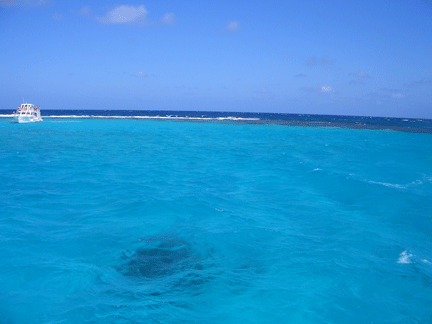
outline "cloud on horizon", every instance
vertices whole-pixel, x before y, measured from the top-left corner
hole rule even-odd
[[[301,89],[309,93],[322,94],[333,94],[338,92],[332,87],[330,86],[318,86],[316,87],[302,87]]]
[[[48,4],[52,1],[50,0],[0,0],[0,7],[7,7],[18,6],[25,7],[36,7],[43,6]]]
[[[121,5],[111,10],[103,17],[96,17],[97,21],[103,24],[138,24],[144,22],[148,13],[144,5],[137,6],[137,7],[126,5]]]
[[[226,25],[225,30],[228,33],[234,33],[239,31],[240,30],[240,26],[238,22],[236,21],[231,21]]]
[[[376,91],[369,93],[367,97],[370,97],[375,99],[373,100],[378,100],[381,102],[387,101],[387,103],[389,99],[400,99],[405,98],[405,95],[402,90],[393,88],[381,88]]]
[[[409,87],[415,87],[427,85],[432,85],[432,79],[430,78],[424,78],[422,79],[417,81],[406,83],[405,82],[404,86]]]
[[[365,83],[361,80],[357,80],[359,79],[355,80],[352,80],[348,83],[351,85],[362,85]]]
[[[334,60],[327,56],[320,58],[314,56],[310,56],[305,62],[305,65],[308,66],[328,65],[330,65],[334,63]]]
[[[328,86],[321,86],[320,89],[321,92],[324,93],[334,93],[336,92],[332,87]]]
[[[137,73],[136,71],[133,75],[133,76],[138,77],[147,77],[146,73],[142,72],[143,71],[138,71]]]
[[[56,20],[62,20],[64,19],[64,15],[56,12],[57,13],[52,14],[52,18]]]
[[[269,91],[264,88],[260,90],[256,90],[252,92],[255,94],[253,98],[256,99],[260,99],[269,98],[267,97],[272,96],[272,92]]]
[[[167,25],[173,25],[175,24],[174,13],[168,13],[164,15],[161,20],[161,23]]]
[[[392,96],[392,98],[397,99],[401,99],[405,97],[405,95],[401,93],[394,93],[390,96]]]
[[[70,10],[71,13],[75,14],[79,14],[79,15],[88,17],[91,16],[91,11],[90,6],[83,6],[81,9],[77,10]]]
[[[157,22],[148,22],[147,19],[148,11],[144,5],[136,6],[124,5],[120,5],[111,10],[104,16],[96,16],[95,18],[99,23],[107,25],[112,24],[120,24],[131,25],[141,27],[151,27],[165,25],[175,25],[174,13],[167,13]],[[76,13],[80,13],[78,14],[89,16],[90,14],[90,10],[88,7],[84,7]]]
[[[262,90],[257,90],[253,91],[253,94],[252,99],[255,100],[272,100],[281,102],[286,100],[286,96],[282,95],[279,95],[275,94],[271,91],[269,91],[264,88],[260,89]]]
[[[388,88],[382,88],[378,89],[378,91],[386,93],[401,92],[401,90],[400,89]]]
[[[359,72],[353,73],[349,73],[350,76],[353,76],[359,78],[370,78],[370,75],[369,75],[363,71],[361,70],[357,71]]]

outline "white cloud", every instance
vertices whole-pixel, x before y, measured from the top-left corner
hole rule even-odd
[[[309,93],[322,94],[320,93],[327,94],[333,94],[338,92],[332,87],[330,86],[319,86],[317,87],[302,87],[301,89]]]
[[[328,86],[321,86],[320,88],[320,92],[325,93],[334,93],[335,91],[332,87]]]
[[[398,89],[386,88],[382,88],[377,90],[380,92],[376,93],[377,96],[381,96],[383,100],[384,99],[387,99],[391,97],[391,98],[396,99],[400,99],[405,98],[405,93],[404,95],[403,90]]]
[[[405,97],[402,93],[393,93],[392,96],[392,98],[399,99],[401,99]]]
[[[0,7],[10,7],[14,6],[29,7],[36,7],[45,5],[51,2],[50,0],[0,0]]]
[[[330,57],[326,56],[325,56],[321,58],[321,64],[324,65],[329,65],[334,63],[334,62]]]
[[[270,92],[264,89],[266,88],[261,89],[263,90],[255,90],[254,93],[263,94],[267,94]]]
[[[314,57],[316,56],[312,56],[308,58],[305,63],[308,66],[313,66],[318,65],[318,58]]]
[[[78,14],[83,16],[87,16],[87,17],[91,15],[91,10],[89,6],[83,6],[80,10],[74,11],[76,10],[70,10],[71,13]]]
[[[256,95],[255,94],[254,99],[264,99],[269,97],[272,96],[272,93],[268,91],[264,88],[261,90],[255,90],[254,92]]]
[[[133,76],[138,77],[147,77],[146,73],[145,73],[141,71],[137,72],[136,71],[133,75]]]
[[[239,23],[236,21],[232,21],[228,23],[225,28],[225,31],[229,33],[234,33],[238,31],[239,31],[240,27]]]
[[[401,90],[400,89],[390,88],[381,88],[377,90],[384,93],[392,93],[401,92]]]
[[[366,73],[363,71],[361,70],[355,73],[349,73],[350,76],[354,76],[358,78],[369,78],[370,76]]]
[[[56,12],[57,13],[52,14],[52,18],[56,20],[62,20],[64,19],[64,15],[61,14]]]
[[[318,65],[318,59],[315,57],[310,57],[306,60],[305,65],[310,66],[314,66]]]
[[[96,17],[97,21],[104,24],[139,24],[144,22],[146,18],[148,12],[144,6],[145,5],[135,6],[137,7],[126,5],[122,5],[115,8],[108,12],[106,16],[102,17]]]
[[[415,87],[427,85],[432,85],[432,79],[430,78],[424,78],[422,79],[417,81],[411,82],[404,84],[404,86],[411,87]]]
[[[327,56],[322,57],[321,59],[314,56],[310,56],[305,62],[305,65],[308,66],[326,65],[330,65],[334,63],[334,60]]]
[[[173,25],[175,23],[174,14],[175,13],[168,13],[164,15],[161,20],[162,24],[169,25]]]
[[[270,100],[283,101],[286,99],[285,96],[277,95],[273,94],[273,92],[269,91],[264,88],[260,89],[262,90],[257,90],[253,91],[254,94],[252,98],[255,100]]]
[[[155,27],[163,25],[174,25],[175,23],[174,13],[167,13],[163,15],[160,21],[154,22],[147,22],[147,16],[148,12],[144,5],[137,6],[121,5],[109,11],[105,16],[101,17],[94,17],[97,21],[103,24],[124,24],[137,26],[142,27]],[[90,16],[90,11],[89,7],[83,7],[79,12],[74,12],[86,16]]]

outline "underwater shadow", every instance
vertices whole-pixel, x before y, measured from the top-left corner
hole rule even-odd
[[[117,271],[127,278],[140,281],[157,282],[169,286],[164,287],[172,291],[173,290],[190,291],[191,289],[201,287],[206,283],[213,279],[217,274],[217,269],[212,255],[213,249],[206,251],[199,251],[197,244],[188,242],[178,237],[172,236],[153,236],[138,240],[141,245],[134,252],[126,251],[121,258],[121,264],[116,267]]]

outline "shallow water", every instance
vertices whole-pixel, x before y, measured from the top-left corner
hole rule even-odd
[[[0,247],[0,323],[179,323],[236,323],[240,322],[259,323],[289,322],[294,323],[415,323],[432,321],[432,165],[432,134],[356,129],[295,127],[238,123],[190,123],[170,121],[96,119],[47,119],[42,123],[16,125],[4,118],[0,122]]]

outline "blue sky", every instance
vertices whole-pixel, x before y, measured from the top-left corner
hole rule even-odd
[[[432,118],[432,1],[235,1],[188,1],[173,0],[113,2],[109,1],[0,0],[0,109],[13,109],[24,100],[39,105],[43,109],[117,109],[238,111]]]

